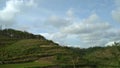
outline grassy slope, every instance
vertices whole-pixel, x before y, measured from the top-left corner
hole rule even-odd
[[[0,65],[0,68],[20,68],[31,67],[35,67],[48,66],[53,64],[47,64],[44,62],[27,62],[29,63],[25,63],[13,64],[6,64]]]
[[[71,62],[70,58],[71,59],[70,55],[71,57],[71,52],[67,49],[63,47],[61,47],[55,44],[51,44],[47,41],[43,41],[34,39],[23,39],[25,40],[21,40],[11,45],[9,45],[0,49],[0,60],[4,62],[5,63],[19,63],[19,62],[23,63],[24,64],[8,64],[0,65],[0,68],[6,68],[10,67],[12,68],[16,68],[16,66],[18,67],[22,67],[22,68],[30,65],[30,67],[33,66],[39,66],[54,65]],[[32,62],[30,63],[24,63],[22,62]],[[60,57],[60,58],[57,57],[61,56]],[[66,60],[68,61],[65,61]]]
[[[15,36],[11,37],[13,38],[9,37],[9,32],[3,31],[5,33],[3,34],[0,33],[0,68],[19,68],[30,67],[34,67],[54,65],[73,65],[71,66],[78,65],[87,65],[91,64],[99,66],[95,68],[106,68],[107,65],[108,67],[109,68],[119,68],[120,62],[120,44],[115,44],[114,46],[108,47],[96,47],[85,49],[74,48],[66,47],[62,47],[55,43],[49,40],[46,40],[44,37],[40,36],[39,35],[39,39],[37,35],[35,35],[24,32],[12,30],[12,31]],[[88,68],[90,68],[89,66]],[[11,33],[11,30],[10,31]],[[13,64],[14,63],[16,64]]]
[[[22,67],[27,65],[28,67],[29,65],[31,66],[35,65],[33,66],[39,65],[39,66],[43,65],[47,65],[51,64],[49,65],[53,64],[52,62],[54,61],[50,60],[49,59],[49,63],[47,59],[47,62],[45,58],[44,60],[44,57],[49,57],[53,56],[56,57],[54,56],[57,52],[58,51],[53,52],[53,50],[56,50],[61,47],[57,46],[59,45],[49,40],[47,40],[43,37],[39,35],[34,35],[30,33],[26,32],[23,32],[11,29],[6,29],[4,30],[0,30],[0,63],[2,63],[2,65],[0,65],[0,68],[7,68],[9,67],[14,68],[22,66]],[[22,63],[20,64],[4,64],[3,66],[3,63]],[[25,63],[27,62],[32,62],[30,63]],[[13,35],[12,37],[9,35]],[[61,51],[63,51],[62,49]],[[59,50],[58,52],[60,52]],[[41,59],[43,60],[40,60]]]

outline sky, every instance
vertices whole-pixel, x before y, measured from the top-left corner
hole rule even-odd
[[[59,43],[60,45],[77,47],[84,48],[92,47],[97,46],[107,46],[105,45],[116,41],[120,41],[120,0],[0,0],[0,25],[2,25],[4,29],[5,28],[11,28],[24,31],[28,31],[28,32],[36,34],[40,34],[44,36],[46,38],[55,42]]]

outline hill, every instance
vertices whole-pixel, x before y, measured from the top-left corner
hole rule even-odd
[[[51,40],[48,40],[43,37],[44,36],[38,35],[34,35],[34,34],[23,31],[20,31],[12,29],[3,29],[5,30],[0,30],[0,68],[119,68],[120,62],[120,43],[116,43],[112,45],[114,46],[100,47],[92,47],[87,49],[77,48],[62,46],[58,45],[60,44],[55,43]]]

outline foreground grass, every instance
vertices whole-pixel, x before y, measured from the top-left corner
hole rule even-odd
[[[46,64],[43,62],[28,62],[30,63],[25,63],[13,64],[4,64],[0,65],[0,68],[21,68],[34,67],[40,67],[52,65],[54,64]]]

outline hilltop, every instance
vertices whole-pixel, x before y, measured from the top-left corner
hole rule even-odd
[[[31,33],[28,32],[11,29],[3,29],[5,30],[0,30],[0,68],[106,68],[106,67],[110,68],[119,67],[120,63],[120,43],[114,43],[113,46],[101,47],[92,47],[87,49],[77,48],[72,47],[60,46],[60,45],[56,43],[51,40],[48,40],[43,37],[44,36],[39,35],[35,35]]]

